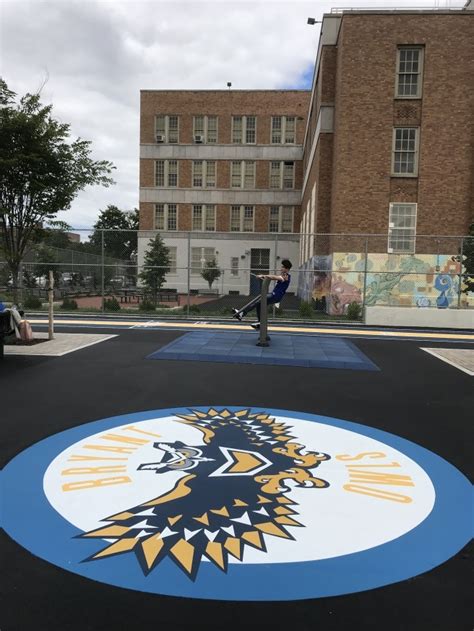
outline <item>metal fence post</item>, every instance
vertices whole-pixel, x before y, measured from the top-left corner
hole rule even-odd
[[[365,308],[366,294],[367,280],[368,258],[368,238],[366,235],[365,244],[365,255],[364,268],[363,289],[362,310],[363,312]]]
[[[105,272],[104,249],[104,231],[102,228],[101,235],[101,271],[102,269],[101,278],[101,287],[102,307],[102,311],[104,314],[105,308],[104,302],[105,298],[105,280],[104,276]]]
[[[277,255],[278,249],[278,234],[279,233],[275,234],[275,243],[274,248],[275,246],[274,259],[274,269],[275,273],[278,273],[278,259]],[[272,306],[272,313],[274,319],[276,316],[276,308],[274,303]]]
[[[263,347],[269,347],[268,341],[271,340],[267,334],[268,313],[267,297],[270,280],[269,278],[264,278],[262,282],[261,294],[260,313],[260,333],[259,340],[256,345]]]
[[[188,284],[187,291],[187,317],[189,317],[190,307],[190,286],[191,264],[191,234],[192,233],[188,232],[188,252],[187,279],[187,286]]]
[[[458,290],[458,303],[457,308],[460,309],[461,307],[461,291],[462,287],[463,269],[463,256],[464,242],[464,238],[461,238],[460,257],[459,283]]]

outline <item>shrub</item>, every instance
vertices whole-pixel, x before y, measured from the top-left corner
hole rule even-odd
[[[189,313],[192,314],[199,314],[201,311],[198,305],[194,304],[189,306]]]
[[[112,311],[117,312],[115,311],[120,311],[120,305],[118,301],[117,301],[115,297],[112,297],[112,298],[104,300],[104,311]]]
[[[150,300],[146,298],[144,298],[144,300],[140,303],[138,307],[140,311],[155,311],[156,307],[154,303]]]
[[[60,306],[60,309],[65,310],[77,310],[78,306],[76,300],[66,297],[62,299],[64,300]]]
[[[28,309],[37,309],[42,307],[42,302],[40,298],[34,295],[29,294],[26,298],[24,302],[23,306]]]
[[[301,317],[304,318],[312,318],[313,316],[313,310],[312,303],[310,302],[301,302],[299,308],[299,312]]]
[[[350,320],[356,320],[360,319],[362,312],[362,306],[359,302],[353,301],[348,305],[347,310],[347,318]]]

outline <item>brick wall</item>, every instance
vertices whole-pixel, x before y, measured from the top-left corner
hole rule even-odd
[[[473,214],[472,194],[474,137],[474,86],[472,71],[474,64],[474,14],[454,14],[344,15],[337,50],[337,68],[334,161],[331,214],[331,232],[387,232],[389,202],[410,201],[418,203],[417,234],[465,234]],[[398,45],[424,45],[424,70],[422,99],[395,99],[396,56]],[[391,177],[392,130],[394,125],[420,126],[419,174],[417,178]]]
[[[310,95],[310,91],[141,91],[140,142],[155,144],[155,116],[158,114],[179,115],[179,144],[193,144],[193,115],[218,115],[218,145],[225,144],[231,145],[231,119],[233,115],[257,115],[257,145],[271,146],[271,116],[296,116],[296,144],[303,144],[307,113]],[[255,189],[260,190],[268,190],[270,183],[270,160],[257,160]],[[140,187],[154,187],[155,183],[154,159],[140,159]],[[218,160],[216,189],[231,189],[231,160]],[[179,160],[179,175],[178,188],[192,188],[192,160]],[[267,232],[269,228],[269,206],[255,205],[255,232]],[[230,230],[230,205],[216,205],[216,231],[226,231]],[[154,204],[140,202],[140,224],[143,229],[149,229],[153,227]],[[179,204],[178,215],[178,230],[191,230],[191,204]],[[302,161],[296,161],[295,170],[295,189],[301,189],[303,174]],[[294,213],[294,231],[299,230],[300,214],[300,207],[296,205]],[[256,146],[254,145],[232,145],[237,146]]]

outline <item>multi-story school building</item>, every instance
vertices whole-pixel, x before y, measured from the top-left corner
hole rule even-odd
[[[436,271],[456,278],[459,235],[466,235],[474,215],[474,15],[469,3],[462,9],[410,10],[335,10],[323,17],[311,90],[141,91],[140,142],[140,262],[152,231],[159,230],[171,252],[172,268],[166,283],[179,291],[202,290],[208,286],[199,271],[211,259],[226,272],[219,280],[219,293],[249,293],[250,277],[247,270],[273,270],[282,258],[290,258],[300,273],[298,292],[303,299],[329,297],[334,312],[367,291],[368,273],[396,269],[425,277],[408,279],[396,300],[403,305],[436,299]],[[356,234],[380,235],[368,240]],[[335,277],[335,271],[345,271],[345,277]],[[438,235],[437,244],[425,235]],[[337,305],[330,297],[339,294]],[[323,235],[353,235],[349,238]]]

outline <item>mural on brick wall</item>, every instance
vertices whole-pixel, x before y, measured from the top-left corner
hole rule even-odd
[[[367,265],[367,275],[365,287],[365,305],[370,306],[378,305],[446,308],[455,307],[474,307],[474,295],[463,293],[466,287],[463,283],[459,292],[460,263],[456,256],[427,254],[411,255],[397,255],[382,253],[368,254]],[[316,302],[316,308],[324,310],[332,315],[341,315],[345,313],[349,304],[355,302],[362,303],[364,299],[364,287],[365,253],[341,253],[325,256],[315,256],[304,267],[306,272],[303,276],[298,293],[306,301],[312,297]],[[313,274],[308,273],[312,268]]]

